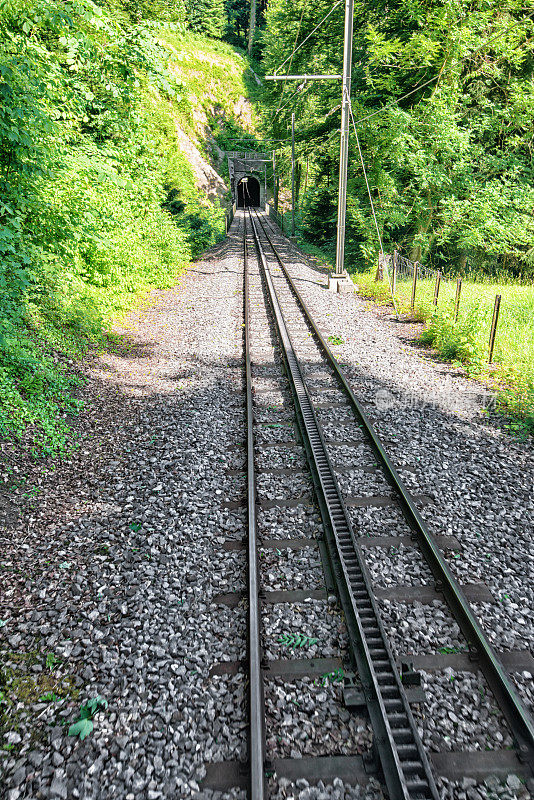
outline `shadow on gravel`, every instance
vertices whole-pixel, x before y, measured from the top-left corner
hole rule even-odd
[[[203,262],[210,263],[229,256],[236,258],[240,258],[243,250],[242,238],[241,234],[229,233],[226,238],[205,252],[199,262]],[[226,266],[217,272],[212,270],[208,271],[203,270],[197,267],[192,267],[189,271],[195,274],[202,275],[212,275],[229,273],[240,274],[239,268],[231,268]]]
[[[0,533],[2,560],[0,688],[7,700],[0,716],[0,746],[9,745],[3,757],[7,790],[23,784],[25,796],[50,796],[52,781],[58,797],[72,797],[83,788],[86,797],[126,796],[129,791],[139,794],[149,785],[156,753],[169,784],[168,796],[179,796],[178,775],[196,780],[211,730],[204,711],[212,701],[213,682],[208,673],[214,662],[242,658],[245,651],[243,614],[234,609],[227,616],[211,602],[215,594],[233,589],[246,575],[243,560],[221,549],[221,539],[246,534],[244,519],[222,504],[243,498],[244,484],[226,474],[245,453],[243,361],[226,355],[211,360],[170,346],[157,353],[157,336],[144,341],[121,335],[110,349],[112,381],[97,378],[88,389],[90,404],[80,424],[78,449],[61,463],[37,466],[12,497],[22,513],[17,520],[8,513]],[[461,581],[474,579],[472,560],[484,563],[483,578],[490,583],[502,564],[509,564],[510,598],[521,594],[521,563],[527,563],[530,532],[521,511],[530,507],[531,486],[519,477],[528,467],[528,451],[501,440],[495,428],[482,426],[474,401],[472,418],[467,417],[468,403],[458,404],[457,386],[446,384],[442,396],[435,387],[421,386],[411,396],[391,379],[371,379],[363,369],[349,365],[346,374],[367,409],[395,464],[410,471],[409,490],[430,494],[435,501],[423,511],[434,534],[454,533],[465,547],[466,556],[451,563]],[[110,705],[95,718],[95,732],[83,742],[66,735],[65,723],[74,722],[82,703],[101,694]],[[226,717],[220,709],[220,756],[232,757],[234,706]],[[145,384],[135,382],[139,365],[153,360]],[[287,427],[267,424],[264,436],[286,435]],[[340,410],[326,408],[327,422],[341,426]],[[308,371],[322,372],[323,363],[306,361]],[[268,395],[255,396],[268,411]]]
[[[112,355],[124,359],[143,359],[151,358],[154,353],[154,349],[157,343],[153,341],[140,342],[124,333],[119,335],[110,335],[108,338],[107,346],[103,348],[102,355]]]

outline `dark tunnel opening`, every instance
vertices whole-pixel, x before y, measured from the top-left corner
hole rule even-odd
[[[258,180],[251,176],[247,176],[239,181],[237,189],[238,197],[237,208],[253,207],[260,207],[260,184]]]

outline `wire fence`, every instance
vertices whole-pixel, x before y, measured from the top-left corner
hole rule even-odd
[[[387,276],[395,305],[399,298],[409,299],[410,308],[413,312],[418,304],[432,304],[436,309],[446,307],[450,311],[454,324],[458,322],[462,300],[462,279],[451,277],[404,257],[397,250],[378,261],[377,279],[382,280]],[[507,324],[523,328],[534,343],[534,310],[532,306],[506,302],[506,308],[501,307],[502,295],[497,293],[494,297],[488,336],[487,354],[488,362],[492,363],[499,321],[504,316]],[[489,299],[489,309],[491,309],[491,299]]]
[[[284,223],[284,212],[280,213],[274,206],[273,204],[269,203],[267,205],[269,217],[279,226],[283,234],[288,235],[290,233],[289,229],[290,225],[288,225],[287,220]]]

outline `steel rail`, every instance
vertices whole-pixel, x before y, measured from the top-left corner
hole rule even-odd
[[[269,244],[296,299],[309,326],[312,330],[350,403],[360,421],[388,482],[395,492],[406,520],[415,534],[424,556],[435,578],[437,588],[444,596],[468,644],[472,659],[480,662],[480,668],[491,689],[500,708],[507,721],[516,740],[519,758],[528,765],[534,776],[534,722],[512,684],[505,669],[481,627],[469,603],[416,506],[415,502],[386,451],[369,418],[351,388],[348,381],[313,318],[293,279],[272,243],[263,223],[259,220]]]
[[[356,540],[316,414],[290,336],[250,208],[249,214],[257,250],[267,285],[269,298],[290,384],[316,480],[316,487],[327,535],[326,540],[336,577],[351,643],[351,653],[363,685],[374,734],[374,742],[382,767],[390,800],[414,800],[420,798],[435,800],[439,797],[430,766],[416,727],[394,658],[382,625],[362,553]]]
[[[247,454],[247,514],[248,536],[248,655],[249,677],[249,757],[250,779],[249,794],[250,800],[265,800],[265,714],[261,646],[261,632],[257,543],[256,500],[256,487],[254,457],[252,375],[250,349],[250,308],[247,227],[245,215],[244,220],[244,247],[243,252],[244,274],[244,339],[245,361],[246,398]]]

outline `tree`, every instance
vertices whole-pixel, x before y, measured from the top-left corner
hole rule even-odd
[[[530,148],[534,133],[534,20],[519,0],[512,0],[504,10],[499,0],[461,0],[453,4],[440,0],[356,1],[352,97],[359,133],[385,247],[397,246],[412,257],[429,261],[442,269],[464,267],[467,259],[488,270],[496,265],[517,271],[531,270],[534,244],[534,166]],[[319,0],[311,7],[303,0],[289,4],[281,0],[272,0],[268,8],[264,58],[265,69],[271,71],[283,64],[295,72],[340,72],[343,8],[337,9],[293,56],[294,47],[309,34],[331,7],[325,0]],[[311,231],[322,212],[327,181],[326,163],[338,164],[339,88],[327,82],[305,86],[295,94],[296,86],[270,86],[266,90],[275,108],[281,107],[270,126],[273,138],[285,138],[290,112],[296,110],[299,140],[316,143],[311,172],[314,188],[305,210]],[[373,260],[378,246],[358,153],[351,144],[347,238],[364,260]],[[335,184],[329,190],[335,196]]]
[[[247,34],[249,23],[250,14],[249,5],[249,0],[227,0],[226,4],[227,24],[227,30],[225,39],[235,46],[246,48],[247,44]]]
[[[224,0],[186,0],[187,15],[189,24],[192,30],[202,34],[216,38],[222,38],[226,30],[227,24],[227,18]]]
[[[254,40],[254,36],[256,28],[256,0],[250,0],[251,4],[250,13],[249,29],[248,42],[248,51],[249,55],[251,54]]]

